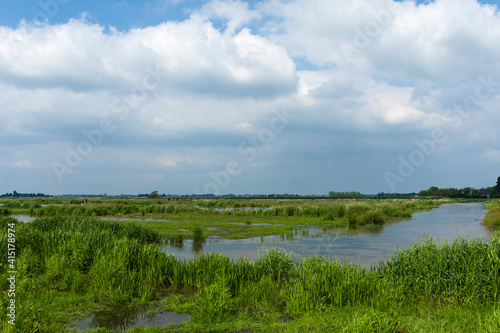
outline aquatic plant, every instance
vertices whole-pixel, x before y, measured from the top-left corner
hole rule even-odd
[[[182,243],[186,235],[179,233],[171,235],[170,235],[168,239],[171,243]]]
[[[192,233],[193,241],[198,242],[202,241],[204,240],[204,236],[203,229],[201,226],[195,226]]]

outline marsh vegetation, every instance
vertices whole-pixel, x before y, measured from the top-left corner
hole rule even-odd
[[[313,202],[208,200],[168,203],[150,200],[124,200],[106,199],[84,206],[64,202],[54,203],[45,197],[44,207],[32,208],[23,201],[18,209],[26,208],[34,215],[42,215],[31,223],[21,223],[10,217],[0,217],[0,248],[7,248],[7,224],[16,224],[16,291],[17,309],[16,332],[71,332],[71,323],[92,313],[120,306],[140,307],[152,313],[171,311],[191,314],[189,321],[165,327],[134,328],[131,332],[213,332],[246,330],[250,331],[379,332],[403,332],[498,331],[500,327],[500,314],[498,310],[500,275],[500,238],[495,236],[487,243],[472,239],[459,238],[449,243],[438,243],[432,240],[423,240],[405,249],[400,249],[391,257],[370,268],[344,263],[319,256],[311,256],[298,260],[287,253],[269,251],[255,260],[242,259],[233,260],[222,254],[204,253],[190,260],[180,259],[161,250],[162,241],[182,242],[184,238],[196,238],[200,241],[211,233],[204,227],[218,221],[219,225],[247,221],[265,221],[273,226],[318,225],[372,223],[410,214],[417,209],[429,209],[439,202],[413,200],[379,201],[357,200]],[[163,224],[180,223],[179,227],[163,228],[145,221],[103,221],[97,217],[152,217],[150,210],[158,209],[157,217],[174,220]],[[484,222],[493,226],[498,224],[499,202],[488,202],[489,213]],[[15,332],[6,322],[7,293],[2,292],[0,322],[5,332]],[[0,288],[7,291],[8,263],[3,259],[0,264]],[[107,214],[86,216],[93,204]],[[236,203],[244,207],[267,208],[260,210],[237,210]],[[241,223],[240,228],[251,228],[253,224]],[[221,211],[202,208],[233,208]],[[168,209],[180,211],[176,213],[160,212]],[[136,208],[122,211],[124,205]],[[110,331],[102,328],[93,331],[104,332]]]

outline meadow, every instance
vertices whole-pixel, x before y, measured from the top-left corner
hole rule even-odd
[[[39,216],[33,223],[22,223],[9,216],[0,217],[0,248],[7,249],[11,236],[15,233],[16,303],[16,328],[8,323],[9,264],[6,253],[0,264],[0,287],[2,291],[0,321],[3,332],[75,332],[68,324],[95,311],[117,307],[140,306],[151,312],[173,311],[191,314],[188,322],[167,327],[133,328],[127,332],[425,332],[495,332],[500,330],[499,290],[500,282],[500,237],[494,236],[489,243],[461,238],[447,244],[438,244],[432,240],[423,240],[406,249],[400,249],[392,256],[371,269],[314,256],[296,260],[290,254],[273,251],[264,254],[256,260],[232,260],[221,254],[203,254],[191,260],[179,259],[162,251],[160,244],[171,239],[192,238],[200,242],[211,233],[205,228],[218,222],[220,227],[238,222],[246,234],[274,232],[260,227],[276,227],[275,232],[282,232],[286,227],[299,228],[305,225],[370,225],[409,215],[416,210],[429,209],[443,201],[428,200],[191,200],[170,202],[156,199],[91,199],[88,205],[80,205],[78,199],[60,198],[38,199],[4,199],[2,208]],[[498,201],[489,201],[485,223],[493,228],[500,225],[500,206]],[[118,218],[153,218],[171,220],[160,222],[111,220]],[[241,230],[228,227],[225,237],[235,237]],[[252,226],[257,221],[266,221],[270,226]],[[110,332],[102,327],[91,332]]]

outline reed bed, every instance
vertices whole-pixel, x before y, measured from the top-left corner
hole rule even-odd
[[[152,216],[159,217],[205,216],[230,215],[238,216],[278,218],[318,218],[324,221],[336,221],[344,223],[348,220],[351,225],[359,224],[382,223],[389,217],[411,217],[412,211],[430,208],[438,202],[430,200],[369,200],[365,199],[349,200],[249,200],[245,202],[238,200],[189,200],[175,201],[140,199],[120,200],[116,199],[110,200],[91,200],[88,205],[80,205],[78,200],[70,201],[64,205],[59,204],[42,206],[31,203],[22,204],[10,202],[10,204],[24,207],[29,210],[30,214],[37,217],[50,216],[80,216],[91,217],[95,216],[134,217]]]

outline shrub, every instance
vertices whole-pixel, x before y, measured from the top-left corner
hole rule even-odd
[[[341,218],[345,216],[346,212],[346,208],[344,204],[337,204],[333,206],[333,212],[336,217]]]
[[[204,240],[203,229],[202,227],[198,226],[196,226],[193,230],[193,240],[196,241],[202,241]]]
[[[386,221],[383,214],[380,210],[376,209],[378,210],[372,210],[367,212],[363,214],[363,220],[364,224],[382,224]]]

